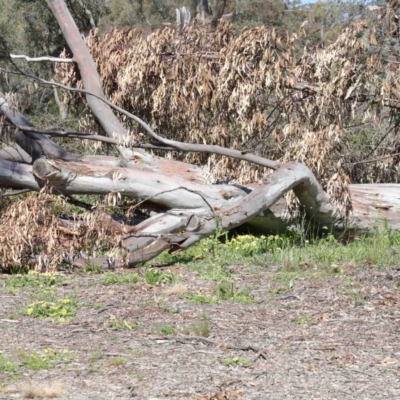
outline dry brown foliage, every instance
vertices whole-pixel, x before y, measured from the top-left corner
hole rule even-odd
[[[18,267],[26,267],[34,264],[43,270],[58,269],[63,260],[67,256],[71,259],[79,255],[93,256],[96,251],[115,250],[118,246],[122,230],[118,230],[118,224],[113,222],[109,216],[100,212],[91,213],[77,219],[58,219],[54,214],[60,214],[66,205],[62,199],[57,199],[44,192],[28,196],[25,200],[13,203],[0,211],[0,269],[7,270]]]

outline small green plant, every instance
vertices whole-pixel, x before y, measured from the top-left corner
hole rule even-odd
[[[209,336],[210,330],[210,323],[209,318],[204,313],[201,317],[188,328],[188,332],[196,335],[205,337]]]
[[[229,279],[231,278],[231,274],[227,272],[225,268],[221,266],[209,265],[211,266],[206,267],[205,270],[200,271],[198,275],[198,279],[214,281],[219,281]]]
[[[218,284],[215,289],[217,298],[221,300],[232,300],[235,296],[236,293],[234,283],[224,282],[219,284]]]
[[[93,373],[100,372],[101,370],[101,366],[97,365],[98,366],[92,365],[91,365],[85,370],[89,373]]]
[[[125,358],[121,357],[116,357],[109,360],[112,362],[110,363],[114,365],[115,366],[119,366],[124,365],[128,362],[127,361]]]
[[[139,279],[137,273],[125,273],[121,274],[109,272],[106,272],[102,277],[100,281],[103,285],[124,284],[133,284],[137,283]]]
[[[36,318],[45,319],[49,318],[54,323],[60,323],[68,321],[70,319],[75,317],[76,313],[77,304],[75,300],[70,298],[62,298],[51,301],[46,301],[42,300],[34,302],[23,308],[22,313],[24,315]]]
[[[300,316],[302,317],[292,319],[291,322],[292,322],[298,325],[304,325],[309,324],[312,320],[310,316],[308,315],[307,315]]]
[[[179,309],[175,307],[169,307],[163,306],[159,308],[165,312],[168,313],[176,314],[179,313]]]
[[[208,296],[192,294],[190,294],[186,296],[186,300],[190,302],[204,304],[216,304],[220,302],[215,298]]]
[[[101,366],[100,365],[96,365],[96,363],[100,361],[102,357],[101,351],[99,350],[94,350],[90,352],[88,361],[89,367],[88,365],[87,372],[90,373],[98,372],[101,370]]]
[[[97,310],[101,310],[105,308],[106,306],[100,303],[97,303],[93,304],[93,309]]]
[[[250,361],[248,359],[240,357],[231,357],[233,358],[229,358],[222,360],[222,364],[225,365],[229,366],[230,365],[239,365],[243,367],[249,367],[252,365]]]
[[[215,288],[216,295],[217,299],[221,300],[236,301],[244,303],[249,303],[255,301],[249,296],[247,288],[243,287],[236,289],[234,284],[229,282],[223,282],[218,284]]]
[[[138,381],[138,382],[142,382],[143,380],[143,373],[139,372],[136,373],[136,377]]]
[[[349,292],[350,295],[353,299],[354,308],[355,307],[361,306],[365,304],[365,300],[366,298],[365,294],[362,290],[362,289],[357,288],[359,289],[355,289]]]
[[[159,324],[156,329],[158,333],[166,335],[171,335],[177,332],[174,326],[170,325],[163,324]]]
[[[294,280],[289,280],[288,284],[287,285],[279,286],[271,290],[270,293],[273,295],[281,294],[282,293],[292,290],[294,286]]]
[[[100,350],[94,350],[90,352],[89,357],[89,364],[92,364],[100,360],[101,358],[101,354]]]
[[[4,373],[11,374],[15,373],[18,369],[18,364],[14,362],[10,359],[6,357],[0,351],[0,373]]]
[[[171,283],[175,280],[175,276],[169,271],[163,272],[159,270],[155,269],[146,269],[144,273],[144,278],[146,283],[153,286],[167,284]]]
[[[92,263],[87,263],[85,267],[85,272],[94,273],[99,274],[103,272],[102,267],[100,265]]]
[[[137,322],[133,321],[129,322],[123,319],[112,318],[108,320],[107,324],[111,329],[118,330],[131,330],[137,327]]]

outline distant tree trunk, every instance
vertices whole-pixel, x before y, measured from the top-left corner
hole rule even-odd
[[[95,22],[92,14],[89,8],[84,4],[83,0],[78,0],[78,2],[85,12],[89,19],[89,24],[90,22],[91,27],[93,30],[97,28],[97,26]]]
[[[226,0],[217,0],[215,14],[211,22],[211,26],[212,28],[216,28],[218,24],[224,13],[224,11],[226,4]]]
[[[208,17],[212,15],[212,11],[208,0],[197,0],[197,6],[196,8],[197,14],[198,19],[204,22],[206,21]]]
[[[68,114],[68,105],[61,101],[58,95],[58,92],[56,87],[54,87],[53,90],[56,103],[59,109],[60,117],[63,121],[64,120],[67,118]]]

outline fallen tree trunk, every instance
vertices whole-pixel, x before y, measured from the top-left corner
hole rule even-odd
[[[375,227],[387,226],[393,229],[400,229],[400,188],[397,184],[375,185],[350,185],[349,189],[352,200],[352,214],[345,215],[333,204],[310,169],[298,162],[281,163],[248,153],[216,146],[188,144],[166,139],[159,136],[142,120],[106,100],[92,59],[63,0],[46,0],[60,25],[80,70],[85,89],[80,91],[86,94],[89,106],[109,138],[118,137],[119,157],[103,156],[79,156],[68,152],[45,136],[45,130],[36,128],[23,116],[9,106],[4,96],[0,94],[0,112],[10,125],[14,126],[13,138],[22,151],[4,149],[0,151],[0,186],[8,188],[20,188],[38,191],[48,186],[54,194],[70,195],[75,194],[102,194],[119,193],[132,199],[137,207],[157,210],[156,214],[135,226],[121,225],[115,230],[106,230],[112,235],[122,235],[120,245],[126,252],[127,265],[131,266],[152,259],[164,250],[176,251],[183,250],[218,231],[228,231],[240,227],[264,233],[281,232],[297,222],[290,214],[283,196],[292,189],[300,204],[301,212],[307,223],[312,224],[316,230],[324,228],[337,235],[347,231],[358,234],[371,232]],[[142,126],[155,142],[149,147],[180,151],[195,151],[215,153],[247,161],[274,170],[258,188],[234,185],[207,185],[205,173],[201,167],[158,157],[145,152],[137,142],[132,149],[127,131],[113,113],[112,108],[124,114]],[[59,230],[71,235],[72,229],[59,222]],[[95,262],[101,265],[109,265],[109,260],[96,257]],[[82,258],[71,262],[82,265]],[[104,220],[99,221],[99,225],[104,225]]]
[[[218,230],[231,230],[245,224],[252,229],[265,233],[276,233],[296,224],[296,219],[291,219],[283,195],[292,189],[300,201],[308,221],[314,225],[315,229],[326,228],[331,232],[339,235],[347,230],[356,234],[369,233],[375,229],[388,226],[394,229],[400,229],[400,193],[398,185],[393,184],[381,185],[350,185],[350,192],[354,198],[352,216],[348,218],[339,213],[329,201],[328,197],[308,168],[299,163],[290,163],[280,166],[261,187],[254,189],[244,187],[240,188],[228,185],[203,185],[191,182],[184,182],[178,177],[162,176],[158,173],[137,171],[127,168],[93,166],[89,164],[39,159],[31,166],[0,160],[1,171],[0,182],[3,186],[38,190],[46,184],[53,188],[53,193],[72,194],[108,194],[112,192],[118,192],[137,200],[138,208],[144,201],[147,208],[155,208],[162,212],[134,227],[125,227],[125,235],[121,243],[122,247],[129,253],[129,266],[149,260],[168,248],[172,251],[185,249]],[[109,261],[103,260],[103,265]]]

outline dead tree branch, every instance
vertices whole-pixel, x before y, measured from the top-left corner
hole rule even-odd
[[[11,59],[24,59],[29,62],[38,62],[47,61],[54,62],[71,63],[75,61],[72,59],[60,58],[47,56],[35,57],[31,57],[24,55],[18,55],[10,54]]]

